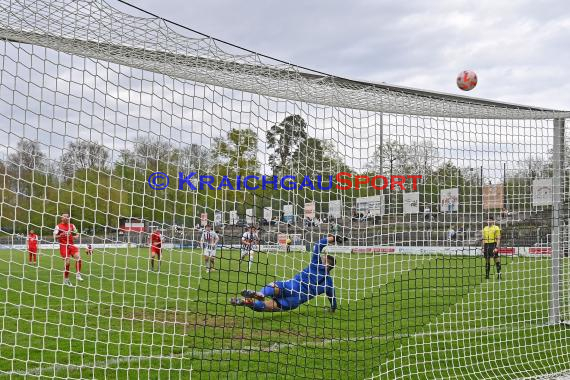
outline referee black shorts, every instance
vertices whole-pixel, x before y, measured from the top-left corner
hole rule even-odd
[[[498,256],[498,252],[495,253],[494,251],[497,246],[497,244],[495,243],[486,243],[484,244],[483,253],[485,258],[497,258]]]

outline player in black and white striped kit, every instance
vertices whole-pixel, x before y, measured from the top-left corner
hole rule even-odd
[[[203,248],[203,254],[206,267],[206,272],[215,271],[214,264],[216,256],[216,249],[219,238],[216,232],[212,230],[210,225],[206,225],[201,238],[201,244]]]
[[[241,245],[242,243],[240,258],[240,264],[243,259],[247,256],[249,256],[248,271],[250,271],[254,258],[255,249],[259,243],[259,239],[258,235],[254,226],[249,226],[248,230],[243,235],[241,239]]]

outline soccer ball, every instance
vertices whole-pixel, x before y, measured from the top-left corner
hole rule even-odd
[[[461,90],[466,91],[472,90],[476,85],[477,83],[477,76],[475,72],[470,70],[465,70],[461,72],[460,72],[457,77],[457,85]]]

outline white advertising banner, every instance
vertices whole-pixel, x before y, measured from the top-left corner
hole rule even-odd
[[[246,223],[250,225],[254,223],[253,209],[246,209]]]
[[[446,213],[450,213],[459,211],[459,192],[458,188],[451,188],[449,189],[442,189],[440,192],[440,211]]]
[[[229,221],[230,225],[235,225],[237,224],[239,219],[238,214],[236,210],[231,210],[233,211],[229,211]]]
[[[533,206],[543,206],[552,205],[553,189],[553,185],[552,178],[547,178],[545,179],[535,179],[533,182]]]
[[[384,195],[378,195],[376,196],[364,197],[356,199],[356,207],[357,213],[362,214],[364,217],[369,216],[380,216],[384,214]]]
[[[305,203],[304,208],[304,217],[314,219],[316,215],[315,208],[315,203],[313,202],[308,202],[310,203]]]
[[[214,226],[221,226],[223,223],[223,216],[222,211],[215,211],[214,216]]]
[[[420,212],[419,201],[419,192],[413,192],[411,193],[404,193],[403,196],[403,213],[406,214],[416,214]]]
[[[268,222],[271,221],[272,217],[272,208],[270,207],[264,207],[263,214],[264,219],[268,221]]]
[[[334,200],[329,202],[329,210],[328,214],[330,218],[341,218],[342,216],[342,211],[341,213],[342,207],[342,201],[340,200]]]
[[[294,218],[293,207],[293,205],[285,205],[283,206],[284,218],[284,222],[288,223],[293,222]]]

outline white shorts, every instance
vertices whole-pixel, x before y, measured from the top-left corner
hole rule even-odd
[[[255,253],[255,247],[251,246],[252,247],[242,247],[241,252],[242,255],[247,255],[245,254],[252,255]]]
[[[203,251],[203,256],[208,257],[216,257],[216,249],[214,248],[205,248]]]

